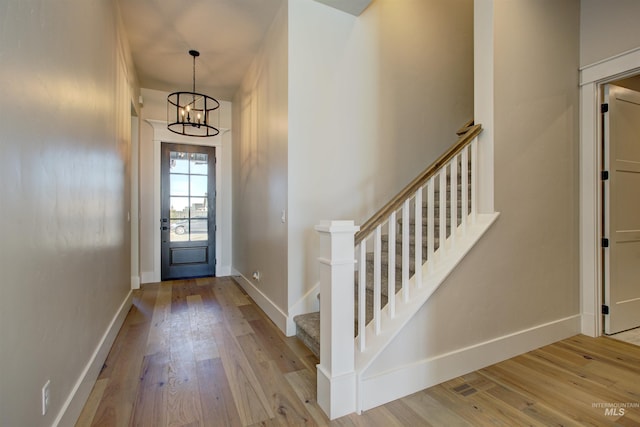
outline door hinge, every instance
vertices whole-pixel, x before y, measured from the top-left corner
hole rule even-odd
[[[602,314],[604,315],[608,315],[609,313],[609,306],[607,305],[602,305]]]
[[[604,180],[608,180],[609,178],[609,171],[601,171],[601,178],[604,182]]]
[[[602,238],[602,240],[601,244],[603,248],[605,248],[609,247],[609,239],[607,238]]]
[[[604,103],[602,104],[601,105],[601,113],[607,113],[609,110],[609,105],[608,103]]]

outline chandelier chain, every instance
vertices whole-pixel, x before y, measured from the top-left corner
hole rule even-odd
[[[195,94],[195,67],[196,55],[193,55],[193,91]]]

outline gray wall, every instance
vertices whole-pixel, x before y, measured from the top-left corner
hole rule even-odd
[[[119,62],[117,24],[114,3],[109,0],[90,1],[70,0],[62,2],[9,0],[0,2],[0,152],[4,164],[0,171],[0,202],[3,214],[0,247],[0,425],[38,427],[52,424],[120,306],[130,291],[130,224],[128,220],[130,185],[129,145],[130,99],[123,63]],[[51,381],[51,402],[47,416],[40,415],[41,389],[47,379]]]
[[[389,349],[405,343],[407,350],[401,357],[400,366],[461,349],[571,316],[579,314],[578,235],[578,122],[579,2],[575,0],[495,1],[495,100],[494,146],[495,152],[495,206],[500,215],[497,221],[426,304]],[[375,375],[380,368],[374,364],[368,375]]]
[[[473,115],[473,4],[471,0],[457,0],[444,3],[438,0],[377,0],[358,18],[311,0],[297,0],[286,4],[274,26],[271,35],[234,101],[234,267],[248,279],[256,269],[262,272],[261,283],[253,282],[282,312],[288,313],[318,281],[317,259],[318,243],[314,226],[324,219],[353,219],[360,224],[456,140],[455,131]],[[287,224],[281,222],[282,210],[286,210]]]
[[[375,1],[357,18],[310,0],[300,0],[289,4],[289,190],[289,306],[294,305],[318,280],[318,237],[313,227],[322,220],[352,219],[361,224],[456,141],[455,131],[473,115],[473,2],[469,0],[379,0]]]
[[[638,26],[638,18],[640,14],[640,2],[636,0],[581,0],[581,13],[580,32],[581,36],[580,55],[580,65],[585,66],[638,47],[640,46],[640,26]]]
[[[287,166],[288,160],[287,147],[288,125],[287,16],[287,7],[284,3],[277,15],[258,55],[244,79],[241,87],[234,98],[232,119],[233,139],[233,267],[248,280],[280,310],[287,312],[287,224],[281,221],[283,211],[287,214],[288,177]],[[260,281],[252,280],[253,271],[260,272]]]

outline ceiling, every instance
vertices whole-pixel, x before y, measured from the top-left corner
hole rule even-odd
[[[132,54],[141,87],[170,92],[181,90],[191,91],[193,75],[193,58],[187,53],[191,49],[199,50],[200,55],[196,60],[196,90],[221,100],[231,100],[240,84],[276,14],[283,0],[119,0],[120,7]]]

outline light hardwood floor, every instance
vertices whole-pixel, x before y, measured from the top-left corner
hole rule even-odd
[[[610,336],[612,338],[640,346],[640,328],[633,329],[618,333]]]
[[[595,339],[579,335],[458,378],[358,415],[354,414],[329,422],[315,402],[315,356],[294,338],[286,338],[231,278],[206,278],[147,285],[135,293],[134,304],[113,346],[102,371],[78,421],[76,426],[296,426],[300,425],[371,426],[467,426],[490,425],[517,426],[564,426],[605,425],[640,426],[640,347],[604,337]]]

